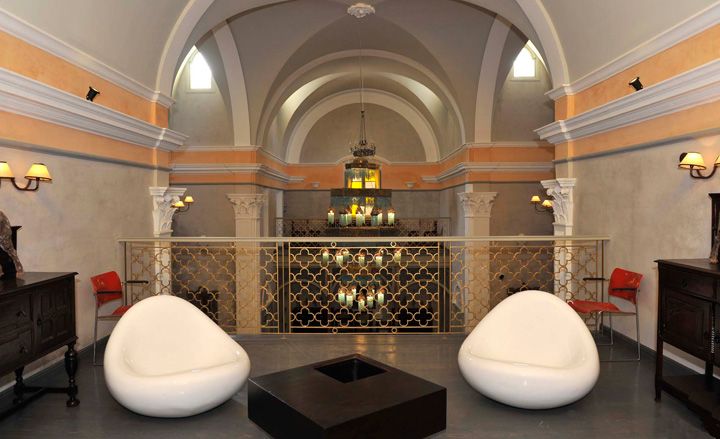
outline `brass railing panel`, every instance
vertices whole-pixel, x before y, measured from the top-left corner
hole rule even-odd
[[[587,278],[603,277],[603,238],[547,238],[527,237],[478,238],[427,238],[396,237],[392,238],[311,238],[211,239],[195,238],[121,240],[125,249],[125,278],[148,280],[148,284],[132,288],[131,303],[156,294],[172,294],[190,301],[229,333],[344,332],[362,333],[381,332],[415,332],[444,333],[469,331],[495,306],[510,294],[524,289],[536,289],[555,294],[564,299],[596,300],[601,297],[604,284]],[[342,292],[350,292],[354,285],[357,292],[351,307],[341,302]],[[590,316],[583,316],[590,327],[597,322]],[[357,306],[360,296],[365,298],[364,308]]]

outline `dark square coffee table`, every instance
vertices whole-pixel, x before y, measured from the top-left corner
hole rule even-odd
[[[275,438],[421,438],[446,429],[446,389],[440,386],[358,354],[355,354],[250,379],[248,388],[249,418]]]

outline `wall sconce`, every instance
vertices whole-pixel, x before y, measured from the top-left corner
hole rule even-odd
[[[100,92],[92,87],[93,86],[89,86],[89,89],[86,96],[86,100],[90,101],[92,102],[97,95],[101,93]]]
[[[717,157],[714,163],[711,173],[707,175],[702,175],[700,171],[706,170],[707,168],[701,154],[696,152],[683,152],[679,158],[678,169],[689,169],[691,178],[706,179],[711,178],[715,173],[719,165],[720,167],[720,156]]]
[[[639,76],[637,77],[636,77],[627,84],[631,86],[635,89],[636,92],[642,89],[643,89],[643,85],[640,80]]]
[[[49,182],[53,180],[49,172],[47,166],[41,163],[33,163],[25,175],[25,179],[27,180],[27,184],[23,187],[17,184],[14,175],[7,162],[3,161],[0,161],[0,185],[3,179],[10,180],[17,189],[23,191],[38,191],[41,180]],[[35,182],[34,187],[31,183]]]
[[[185,212],[189,210],[194,201],[193,197],[188,195],[183,200],[179,200],[171,206],[177,210],[175,211],[180,213]]]
[[[549,199],[541,200],[540,196],[536,195],[533,195],[530,201],[534,207],[537,212],[548,212],[552,211],[553,207],[552,201]]]

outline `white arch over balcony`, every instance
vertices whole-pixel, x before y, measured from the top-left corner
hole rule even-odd
[[[215,0],[190,0],[178,18],[167,39],[159,65],[156,82],[156,89],[167,96],[171,96],[176,67],[181,59],[183,50],[191,35],[203,16]],[[536,34],[545,54],[545,58],[548,64],[554,87],[560,86],[569,82],[568,71],[562,47],[552,21],[540,0],[516,0]],[[225,19],[255,8],[283,2],[287,0],[239,0],[232,4],[232,10],[228,10]],[[467,2],[491,10],[497,10],[498,4],[490,0],[463,0]],[[520,22],[522,17],[507,16],[501,11],[499,12],[511,22]],[[219,23],[215,23],[205,29],[200,29],[201,34],[206,33]],[[527,36],[529,29],[521,29]]]
[[[306,64],[295,71],[282,82],[277,88],[271,99],[267,103],[266,111],[270,111],[277,105],[283,94],[290,87],[304,75],[318,67],[331,62],[344,59],[356,59],[361,55],[365,58],[375,58],[391,60],[407,66],[416,70],[428,78],[440,91],[450,104],[459,124],[460,131],[461,143],[465,143],[466,137],[464,121],[458,105],[452,94],[446,85],[429,69],[418,62],[408,57],[388,51],[372,49],[359,50],[358,49],[335,52],[318,58]],[[258,139],[261,138],[260,134],[265,131],[263,127],[269,122],[267,118],[275,116],[271,114],[263,114],[258,129]]]
[[[416,131],[421,141],[428,162],[434,162],[438,160],[440,155],[438,142],[430,124],[421,112],[404,99],[381,90],[368,89],[363,91],[365,102],[376,105],[382,106],[398,113],[410,123]],[[311,129],[322,117],[335,110],[347,105],[358,104],[358,89],[340,92],[327,97],[316,104],[301,117],[293,129],[289,137],[285,160],[289,163],[299,163],[303,145]]]
[[[498,78],[500,63],[511,25],[498,15],[493,22],[485,48],[478,83],[475,112],[474,141],[478,143],[490,142],[492,137],[492,125],[495,91]]]
[[[231,106],[235,146],[248,146],[252,143],[251,139],[250,116],[247,92],[245,82],[244,74],[236,44],[228,25],[225,23],[212,31],[216,41],[223,64],[228,84],[230,102]]]

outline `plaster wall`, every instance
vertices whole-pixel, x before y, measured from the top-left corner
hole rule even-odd
[[[360,104],[355,104],[342,107],[330,112],[319,120],[310,131],[304,143],[300,163],[333,163],[350,154],[349,145],[357,141],[359,134],[359,124]],[[425,161],[425,153],[420,139],[413,126],[399,114],[388,108],[370,104],[366,106],[366,116],[368,139],[376,144],[378,148],[377,154],[386,159],[395,162],[420,162]]]
[[[687,172],[676,169],[678,157],[682,151],[699,151],[709,160],[716,156],[720,146],[720,135],[651,145],[645,148],[576,161],[565,167],[578,179],[574,194],[575,208],[575,233],[579,235],[596,234],[609,235],[611,240],[606,247],[606,275],[610,274],[614,267],[621,267],[644,274],[639,297],[640,323],[640,342],[654,350],[656,343],[658,273],[655,259],[706,258],[710,251],[711,203],[707,193],[720,192],[720,186],[716,177],[708,180],[691,179]],[[615,328],[635,339],[634,320],[618,318],[614,320]]]
[[[214,38],[207,38],[198,48],[205,58],[212,70],[213,74],[212,88],[208,90],[190,90],[189,83],[189,62],[181,73],[173,93],[173,97],[176,101],[170,110],[169,119],[170,128],[188,135],[187,145],[234,145],[234,137],[231,106],[228,97],[227,86],[222,64]]]
[[[122,254],[116,239],[123,237],[152,237],[152,202],[147,188],[166,178],[166,174],[157,176],[155,171],[149,169],[23,150],[5,147],[0,140],[0,157],[9,163],[19,181],[32,162],[41,162],[47,165],[53,178],[52,183],[42,183],[38,192],[23,192],[15,190],[11,184],[5,183],[0,188],[0,208],[8,217],[13,225],[22,225],[18,238],[18,253],[26,271],[77,272],[76,305],[78,348],[92,344],[94,317],[94,302],[89,277],[103,272],[122,269]],[[53,354],[28,367],[26,371],[32,371],[62,356],[63,350]],[[100,323],[98,336],[102,337],[110,333],[111,323]]]

